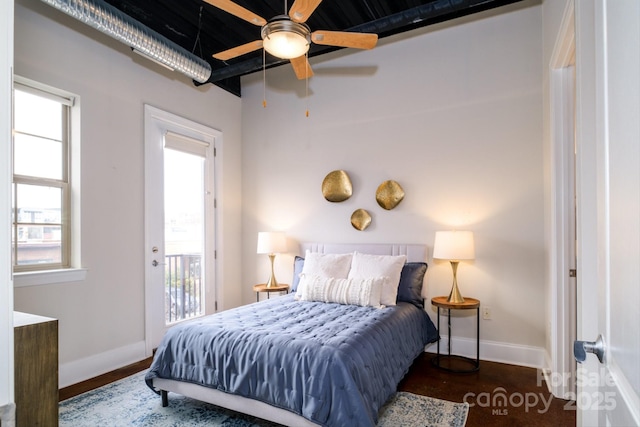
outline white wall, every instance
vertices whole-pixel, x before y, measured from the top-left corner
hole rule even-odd
[[[474,230],[476,239],[476,261],[459,265],[458,280],[463,294],[474,297],[492,309],[492,320],[481,321],[482,358],[502,359],[501,354],[489,354],[496,342],[501,350],[534,348],[535,360],[520,362],[540,365],[540,351],[545,345],[545,296],[544,187],[542,131],[542,62],[541,7],[530,2],[446,24],[383,40],[370,52],[341,51],[311,60],[316,76],[310,80],[309,95],[306,99],[304,82],[297,81],[288,65],[267,71],[267,108],[262,108],[263,84],[260,72],[243,78],[243,259],[254,260],[255,269],[244,269],[243,284],[245,302],[254,300],[250,285],[263,282],[268,270],[267,258],[254,254],[258,230],[285,230],[291,240],[291,254],[276,258],[278,280],[288,282],[291,276],[291,261],[297,242],[412,242],[433,245],[434,231],[453,228]],[[335,205],[324,200],[319,187],[325,175],[336,168],[348,171],[354,186],[353,198]],[[375,199],[376,187],[388,178],[400,182],[407,196],[392,212],[378,208]],[[449,293],[452,271],[448,263],[430,261],[426,298]],[[475,337],[475,319],[468,315],[454,319],[454,335],[461,339]],[[357,208],[367,209],[373,216],[373,224],[362,233],[350,225],[350,214]],[[307,104],[311,115],[304,117]]]
[[[432,244],[435,230],[457,227],[476,231],[477,259],[459,268],[459,282],[464,294],[476,297],[493,309],[493,320],[481,322],[482,342],[538,348],[544,346],[544,279],[542,137],[541,26],[540,7],[510,7],[505,14],[487,14],[452,25],[441,25],[382,41],[374,51],[356,53],[345,51],[312,60],[317,76],[311,80],[309,99],[304,97],[304,83],[296,80],[288,66],[268,71],[268,109],[262,109],[262,82],[258,73],[243,79],[243,101],[209,84],[195,89],[189,80],[132,55],[128,48],[35,0],[19,0],[16,5],[15,69],[18,74],[82,96],[82,259],[89,272],[86,281],[15,289],[15,308],[60,319],[60,360],[63,365],[82,364],[136,345],[144,339],[143,286],[143,103],[148,103],[220,130],[224,133],[222,200],[224,272],[219,298],[223,309],[255,300],[250,285],[261,282],[269,271],[267,258],[255,254],[257,230],[285,229],[292,241],[409,242]],[[327,172],[343,168],[350,173],[356,191],[349,201],[335,205],[323,200],[319,186]],[[375,188],[386,179],[398,180],[406,192],[405,200],[393,211],[383,211],[374,200]],[[452,280],[449,264],[430,261],[427,298],[447,293]],[[350,226],[350,213],[359,207],[371,211],[375,222],[363,233]],[[468,316],[454,319],[454,334],[462,339],[474,336],[474,324]],[[289,281],[294,244],[291,254],[276,259],[280,281]],[[310,118],[303,117],[308,103]]]
[[[17,310],[59,318],[60,362],[63,368],[78,363],[95,376],[97,368],[113,369],[110,363],[122,365],[129,357],[131,362],[142,359],[145,355],[138,352],[144,339],[144,184],[143,104],[147,103],[223,132],[224,148],[219,164],[222,168],[222,180],[218,184],[223,225],[219,252],[224,254],[224,270],[218,293],[222,308],[237,306],[242,303],[242,295],[234,284],[240,279],[240,210],[241,206],[240,143],[240,99],[212,85],[206,85],[196,88],[187,77],[168,71],[132,53],[128,47],[80,23],[37,0],[18,0],[15,10],[15,72],[20,75],[77,94],[81,97],[81,169],[82,266],[88,268],[86,281],[19,288],[15,288],[15,306]],[[62,387],[67,382],[62,369],[60,381]]]

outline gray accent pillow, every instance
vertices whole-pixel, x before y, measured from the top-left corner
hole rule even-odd
[[[427,263],[423,262],[408,262],[403,267],[401,273],[398,290],[397,301],[409,302],[419,307],[424,307],[424,302],[421,294],[425,275],[427,270]]]

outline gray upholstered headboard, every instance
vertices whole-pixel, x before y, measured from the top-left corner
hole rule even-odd
[[[302,243],[300,246],[303,256],[306,251],[325,253],[348,253],[356,251],[363,253],[377,255],[407,255],[407,262],[426,262],[427,258],[427,246],[419,244],[376,244],[360,243],[356,244],[338,243]]]

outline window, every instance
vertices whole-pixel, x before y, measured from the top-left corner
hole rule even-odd
[[[70,268],[71,241],[70,170],[70,119],[74,98],[39,86],[15,82],[14,87],[13,180],[12,193],[12,257],[14,272]]]

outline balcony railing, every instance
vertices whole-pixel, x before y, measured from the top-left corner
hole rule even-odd
[[[202,254],[176,254],[165,256],[166,263],[165,268],[165,320],[167,324],[174,323],[183,320],[199,316],[204,314],[204,285],[202,275]]]

